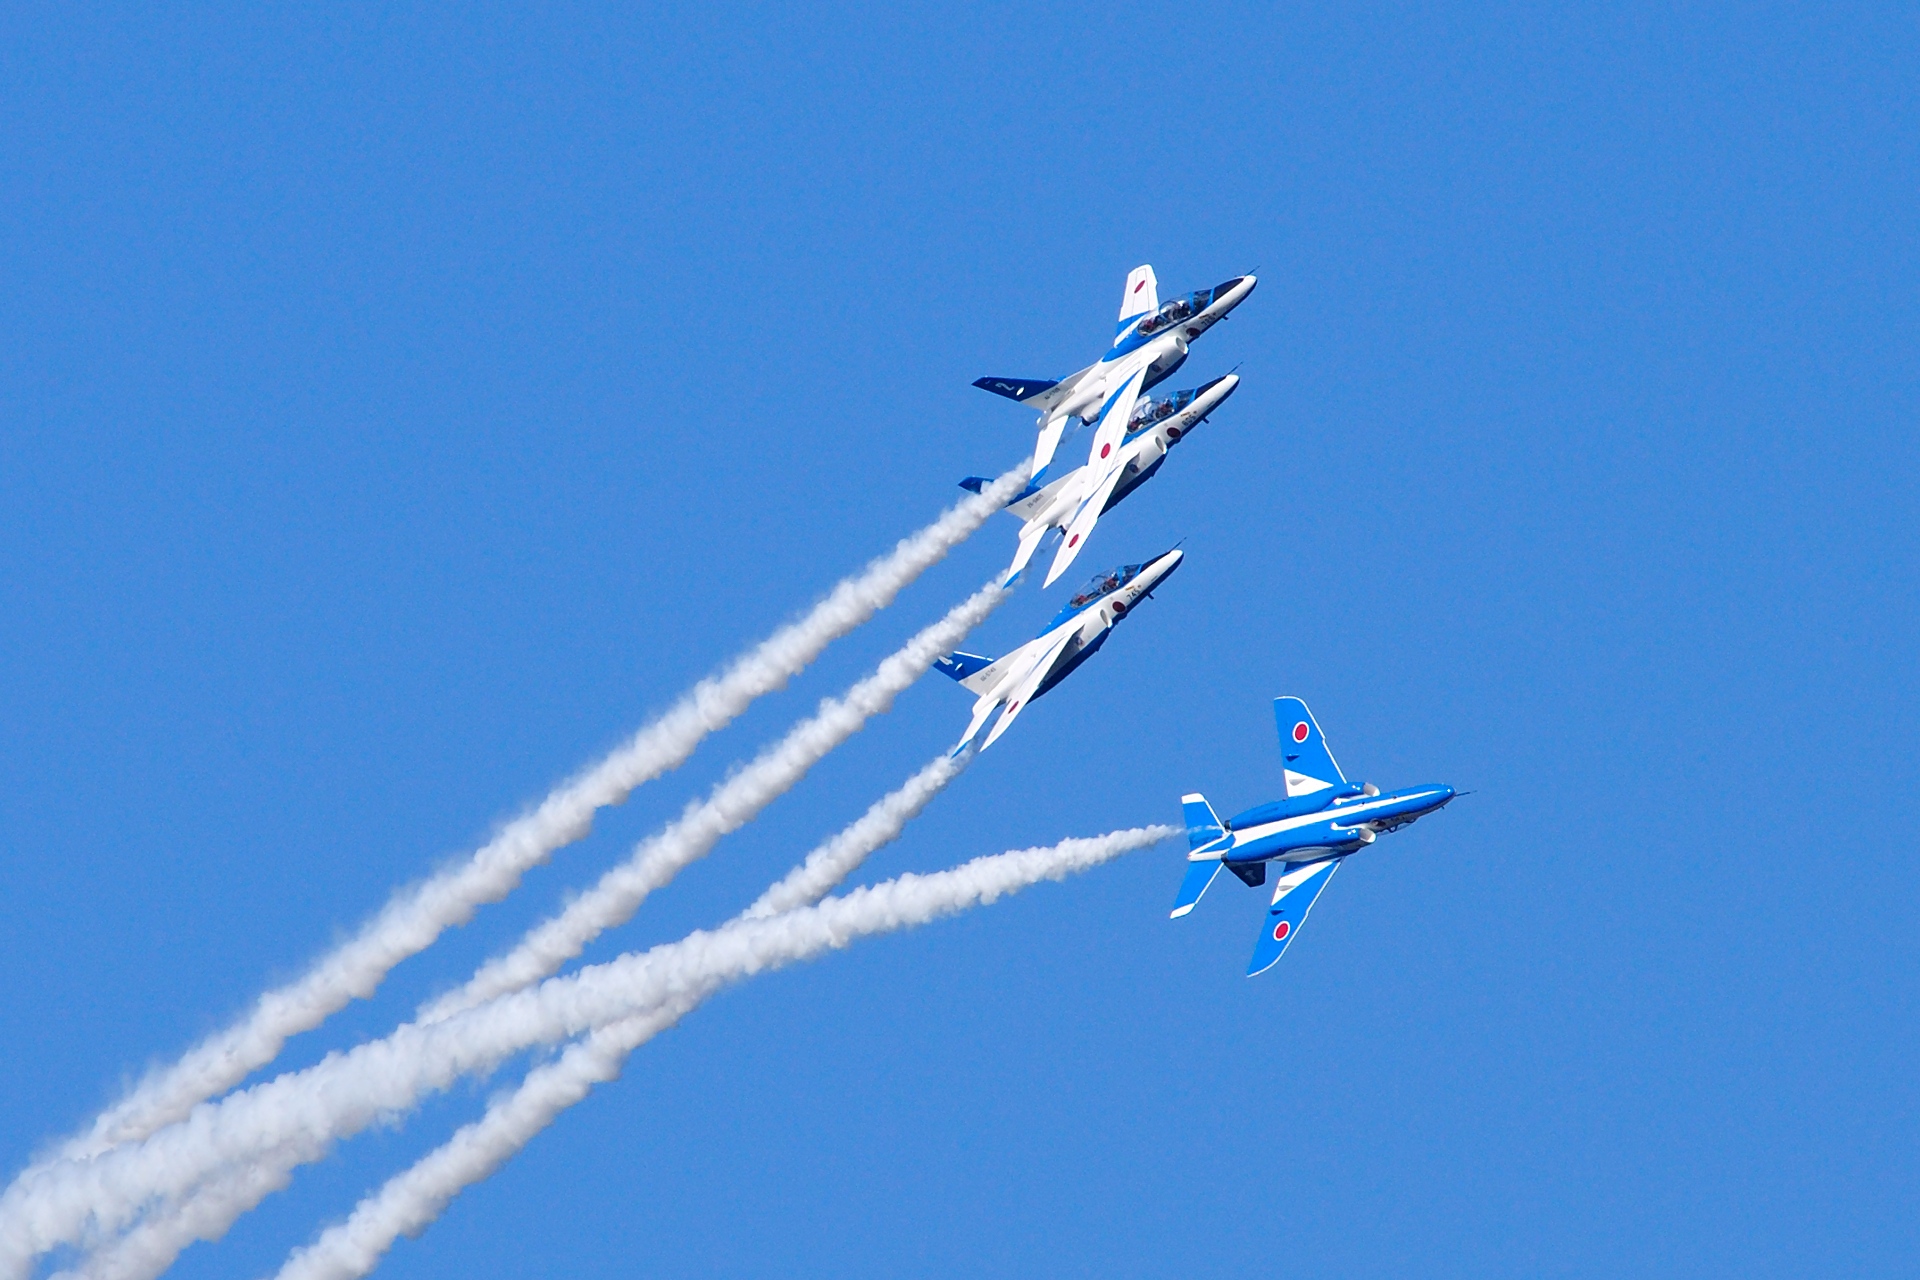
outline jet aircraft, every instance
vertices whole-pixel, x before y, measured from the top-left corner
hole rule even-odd
[[[1127,565],[1097,576],[1076,594],[1035,639],[998,659],[955,651],[934,664],[977,697],[970,725],[951,754],[957,755],[973,743],[996,708],[1004,708],[979,749],[983,751],[1005,733],[1025,706],[1051,689],[1104,645],[1112,629],[1145,599],[1180,564],[1184,553],[1175,548],[1143,564]]]
[[[1264,884],[1268,862],[1279,863],[1275,892],[1246,974],[1254,977],[1277,962],[1344,858],[1373,843],[1380,834],[1393,831],[1445,806],[1457,795],[1452,787],[1435,784],[1384,793],[1374,786],[1349,783],[1329,752],[1313,715],[1301,699],[1283,696],[1273,702],[1283,761],[1286,797],[1237,815],[1223,824],[1202,795],[1189,793],[1182,800],[1190,846],[1189,865],[1170,916],[1177,918],[1190,912],[1224,865],[1250,887]]]
[[[1187,357],[1189,343],[1233,310],[1255,287],[1258,279],[1250,274],[1160,304],[1153,267],[1142,264],[1127,276],[1114,344],[1099,361],[1060,380],[983,377],[972,385],[1040,410],[1039,434],[1030,474],[1037,480],[1050,462],[1069,421],[1075,417],[1101,425],[1094,438],[1090,463],[1103,473],[1113,468],[1104,465],[1121,442],[1138,396],[1172,374]],[[1104,495],[1094,505],[1096,517],[1105,504]]]
[[[1016,556],[1009,568],[1006,580],[1010,584],[1023,570],[1046,535],[1054,529],[1062,532],[1061,545],[1042,586],[1049,586],[1060,577],[1080,551],[1095,521],[1158,471],[1172,445],[1184,438],[1237,388],[1239,377],[1231,373],[1194,389],[1178,392],[1166,399],[1141,401],[1133,412],[1111,467],[1081,466],[1045,484],[1031,483],[1005,509],[1023,519]],[[960,484],[973,492],[981,492],[991,482],[981,477],[969,477]],[[1091,504],[1112,471],[1118,479],[1104,488],[1105,504],[1095,509]]]

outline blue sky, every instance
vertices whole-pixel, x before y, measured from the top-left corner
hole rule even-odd
[[[869,878],[1176,815],[1188,789],[1238,810],[1279,791],[1269,699],[1305,696],[1348,772],[1389,786],[1442,780],[1476,794],[1354,859],[1274,972],[1240,977],[1265,898],[1226,883],[1182,922],[1164,918],[1183,861],[1174,846],[731,990],[664,1039],[386,1264],[390,1275],[1701,1275],[1903,1274],[1919,1244],[1915,929],[1916,252],[1913,16],[1899,8],[1572,6],[786,8],[725,5],[179,12],[15,6],[0,21],[0,219],[0,837],[11,925],[0,938],[0,1150],[10,1168],[343,936],[386,899],[624,736],[684,688],[1031,445],[1030,415],[967,386],[979,374],[1060,376],[1106,342],[1125,271],[1151,261],[1167,294],[1259,269],[1259,292],[1195,349],[1176,386],[1240,367],[1241,392],[1095,535],[1087,569],[1186,545],[1182,572],[869,868]],[[1005,562],[1015,526],[999,520],[857,634],[384,988],[287,1051],[289,1066],[387,1029]],[[597,960],[720,919],[959,733],[969,700],[935,675],[589,955]],[[257,1275],[466,1118],[503,1076],[348,1145],[173,1274]],[[974,637],[986,653],[1018,644],[1059,607],[1030,583]]]

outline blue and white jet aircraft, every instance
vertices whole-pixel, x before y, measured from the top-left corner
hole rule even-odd
[[[1118,448],[1139,395],[1172,374],[1187,358],[1188,344],[1233,310],[1255,287],[1258,279],[1250,274],[1160,304],[1156,279],[1151,265],[1141,265],[1127,276],[1114,344],[1099,361],[1060,380],[984,377],[972,384],[1039,410],[1039,435],[1030,473],[1037,482],[1047,467],[1071,418],[1099,423],[1089,460],[1099,474],[1110,470],[1111,453]],[[1101,492],[1094,514],[1105,507],[1105,494]]]
[[[1279,862],[1278,882],[1246,975],[1256,976],[1277,962],[1343,859],[1386,834],[1445,806],[1457,795],[1452,787],[1432,784],[1383,794],[1376,786],[1348,783],[1329,751],[1314,717],[1301,699],[1283,696],[1273,702],[1284,765],[1286,798],[1245,811],[1223,824],[1202,795],[1189,793],[1182,801],[1190,845],[1189,864],[1170,916],[1177,918],[1191,911],[1223,866],[1252,887],[1265,883],[1267,862]]]
[[[1184,554],[1176,548],[1146,563],[1129,565],[1095,576],[1062,610],[1035,639],[996,660],[958,651],[940,659],[934,665],[977,696],[971,722],[952,754],[957,755],[974,742],[996,708],[1004,708],[979,749],[983,751],[1004,734],[1027,704],[1045,694],[1104,645],[1112,629],[1145,599],[1180,564]]]
[[[1178,392],[1168,398],[1143,400],[1135,407],[1111,467],[1085,465],[1048,482],[1031,482],[1005,509],[1023,520],[1016,554],[1005,579],[1010,584],[1024,569],[1046,535],[1056,529],[1062,534],[1061,545],[1042,586],[1049,586],[1060,577],[1079,552],[1098,517],[1116,505],[1158,471],[1170,450],[1236,390],[1240,378],[1231,373],[1194,389]],[[960,486],[977,493],[992,482],[982,477],[968,477]],[[1104,485],[1104,505],[1094,508],[1090,500]],[[1109,473],[1118,478],[1109,483]]]

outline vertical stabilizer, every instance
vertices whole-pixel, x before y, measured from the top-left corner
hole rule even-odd
[[[1122,327],[1138,316],[1158,310],[1157,282],[1152,266],[1143,264],[1132,271],[1127,277],[1119,314],[1119,321]]]

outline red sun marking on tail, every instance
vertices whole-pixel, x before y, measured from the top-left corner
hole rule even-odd
[[[1290,931],[1290,924],[1283,919],[1276,924],[1271,935],[1275,941],[1284,941]]]
[[[1299,722],[1293,727],[1292,734],[1293,740],[1298,743],[1303,743],[1309,735],[1309,728],[1306,722]]]
[[[1132,292],[1137,293],[1144,288],[1145,281],[1144,278],[1136,283]]]

